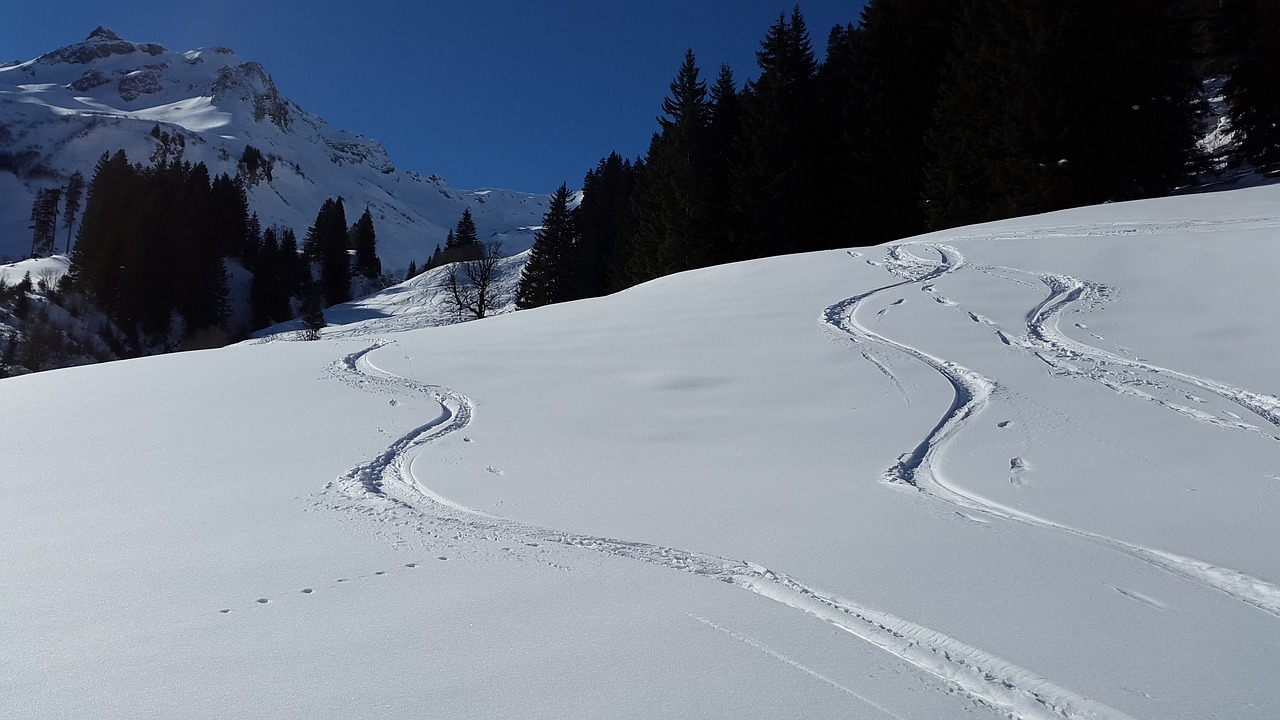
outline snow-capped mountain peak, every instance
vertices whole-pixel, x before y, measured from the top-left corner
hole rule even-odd
[[[89,176],[100,154],[123,149],[132,161],[145,163],[158,156],[205,163],[212,174],[241,172],[249,182],[250,205],[265,225],[280,225],[304,231],[325,199],[340,196],[350,208],[371,208],[384,267],[393,270],[427,258],[466,208],[470,208],[483,238],[499,240],[510,254],[523,251],[533,243],[529,227],[538,225],[548,202],[545,196],[498,190],[478,194],[450,189],[439,176],[399,171],[380,142],[334,127],[286,97],[264,66],[217,44],[178,53],[158,43],[128,41],[109,28],[98,26],[83,40],[26,61],[0,66],[0,259],[21,257],[29,246],[28,226],[32,201],[39,189],[58,185],[77,170]],[[245,157],[262,157],[247,168]]]

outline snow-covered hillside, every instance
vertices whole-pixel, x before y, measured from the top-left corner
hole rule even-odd
[[[928,235],[873,249],[781,257],[675,275],[608,297],[417,331],[373,323],[314,342],[269,342],[65,370],[3,380],[0,577],[0,696],[12,717],[531,718],[997,718],[1071,720],[1274,719],[1280,708],[1280,404],[1275,273],[1280,264],[1280,186],[1072,210]]]
[[[101,153],[124,149],[132,161],[147,163],[157,153],[181,154],[188,161],[206,163],[212,174],[244,172],[251,177],[250,203],[265,225],[279,224],[303,233],[326,198],[343,196],[353,220],[366,204],[373,213],[384,269],[402,272],[411,260],[423,263],[466,209],[471,208],[482,240],[500,240],[508,254],[527,250],[548,203],[546,196],[495,189],[469,191],[450,188],[442,178],[398,170],[378,142],[332,127],[286,98],[263,67],[219,46],[176,53],[156,44],[125,41],[108,29],[98,28],[85,40],[25,62],[0,66],[0,260],[23,257],[30,249],[29,219],[36,190],[61,184],[77,169],[88,179]],[[255,169],[240,166],[247,147],[256,149],[262,158]],[[444,139],[422,138],[427,145]]]
[[[457,272],[460,279],[464,277],[454,264],[436,267],[396,285],[323,310],[328,326],[319,332],[326,339],[369,336],[438,326],[473,320],[474,316],[459,312],[449,301],[447,283],[450,273]],[[515,298],[523,268],[530,253],[525,252],[499,259],[493,268],[491,286],[492,303],[487,312],[490,317],[516,311]],[[302,319],[295,319],[257,331],[250,342],[286,340],[304,329]]]

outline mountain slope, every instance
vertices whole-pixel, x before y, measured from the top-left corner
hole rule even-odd
[[[353,717],[791,717],[1096,719],[1274,718],[1280,702],[1273,669],[1280,663],[1280,402],[1273,292],[1280,186],[1103,206],[946,231],[876,248],[774,258],[675,275],[612,296],[461,324],[382,335],[375,326],[318,341],[251,344],[7,379],[0,436],[14,472],[0,478],[2,558],[4,697],[16,716]]]
[[[0,66],[0,257],[24,257],[30,247],[29,217],[36,190],[57,185],[77,169],[89,177],[101,153],[124,149],[132,161],[145,163],[161,155],[206,163],[213,174],[242,172],[251,178],[250,203],[265,225],[280,224],[303,233],[326,198],[342,196],[353,212],[369,205],[375,222],[384,268],[402,271],[410,261],[424,262],[468,206],[472,210],[482,238],[500,240],[510,254],[527,250],[548,203],[545,196],[502,190],[457,191],[438,177],[397,170],[378,142],[332,127],[284,97],[264,67],[220,46],[175,53],[157,44],[128,42],[106,28],[98,28],[84,40],[25,62]],[[59,248],[65,241],[65,230],[59,230]],[[424,137],[426,143],[447,140]]]

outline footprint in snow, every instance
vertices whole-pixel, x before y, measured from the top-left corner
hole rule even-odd
[[[500,476],[505,474],[503,471],[492,466],[489,466],[485,469],[491,474]]]

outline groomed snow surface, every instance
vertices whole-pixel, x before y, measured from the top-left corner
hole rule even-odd
[[[769,718],[1262,719],[1280,716],[1280,338],[1275,288],[1280,259],[1280,186],[1089,208],[948,231],[875,248],[775,258],[671,276],[607,298],[417,330],[388,294],[314,342],[266,342],[5,379],[0,574],[0,714],[17,718]]]

